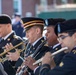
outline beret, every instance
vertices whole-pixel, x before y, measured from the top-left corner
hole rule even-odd
[[[58,35],[58,33],[69,32],[75,30],[76,30],[76,19],[71,19],[67,20],[61,23],[57,23],[57,25],[56,25],[54,30],[56,35]]]
[[[0,17],[0,24],[6,24],[10,23],[11,25],[11,20],[10,16],[9,16],[5,14],[1,14]]]
[[[46,27],[51,26],[55,26],[58,22],[62,22],[66,20],[62,18],[54,18],[56,19],[52,18],[48,18],[50,19],[45,19],[45,26],[48,26]]]

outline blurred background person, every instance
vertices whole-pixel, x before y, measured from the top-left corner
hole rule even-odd
[[[15,16],[14,17],[12,21],[13,21],[12,24],[12,29],[15,31],[16,35],[20,36],[21,38],[25,37],[25,32],[21,19],[21,15],[17,13],[13,15]]]

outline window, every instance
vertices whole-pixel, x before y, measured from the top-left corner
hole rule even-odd
[[[62,0],[62,4],[67,4],[68,2],[68,0]]]
[[[47,5],[47,0],[40,0],[41,5],[44,5],[42,6]]]
[[[2,5],[1,0],[0,1],[0,15],[2,11],[2,6],[1,3]]]
[[[22,12],[22,0],[13,0],[13,3],[14,13],[19,13],[21,16]]]

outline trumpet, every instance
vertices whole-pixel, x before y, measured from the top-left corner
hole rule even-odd
[[[20,43],[12,47],[11,49],[7,50],[0,54],[0,58],[0,62],[3,62],[7,60],[6,56],[5,58],[1,58],[2,57],[13,49],[17,48],[19,46],[24,44],[24,42],[20,42]],[[24,51],[25,49],[25,45],[24,47],[21,51],[21,49],[18,49],[19,54],[20,53]]]
[[[62,48],[59,50],[51,54],[51,56],[54,56],[59,53],[68,49],[68,47],[63,47],[65,48]],[[41,58],[34,63],[32,64],[35,65],[39,63],[42,62],[43,58]]]

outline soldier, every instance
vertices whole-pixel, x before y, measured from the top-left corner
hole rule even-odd
[[[69,20],[68,20],[62,23],[58,23],[55,28],[55,32],[58,37],[58,40],[62,47],[68,47],[68,49],[64,52],[68,52],[67,53],[63,58],[60,64],[58,65],[60,66],[55,66],[52,70],[50,67],[51,59],[52,61],[51,53],[47,53],[44,57],[42,61],[42,67],[41,65],[40,70],[38,67],[35,71],[35,75],[76,75],[76,19],[71,19]]]
[[[45,21],[45,25],[47,28],[46,27],[47,33],[45,34],[48,45],[48,46],[52,46],[53,50],[52,48],[51,53],[52,53],[60,49],[61,47],[61,46],[58,41],[57,38],[57,37],[54,31],[55,26],[58,22],[62,22],[66,20],[62,18],[54,18],[56,19],[52,18],[47,19]],[[58,54],[54,57],[55,64],[58,65],[60,65],[58,64],[62,61],[61,60],[65,54],[66,53],[62,52]]]
[[[1,37],[1,41],[0,41],[0,53],[4,52],[5,48],[6,45],[8,45],[9,43],[12,43],[14,47],[16,45],[22,42],[22,39],[21,38],[15,35],[14,31],[12,30],[12,25],[11,25],[11,18],[7,15],[6,14],[2,14],[0,15],[0,37]],[[8,61],[7,59],[4,63],[1,64],[3,65],[4,69],[7,72],[8,75],[15,75],[16,72],[15,70],[16,67],[14,67],[16,62]],[[15,52],[15,50],[11,50],[10,52],[8,52],[8,56],[11,52]],[[22,49],[22,46],[20,46],[16,48]],[[14,68],[13,67],[14,67]]]

